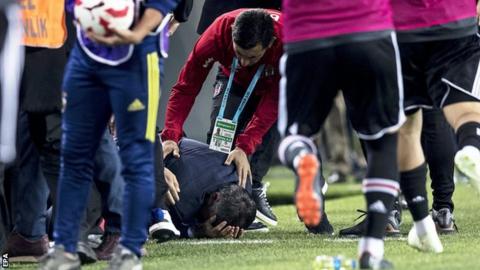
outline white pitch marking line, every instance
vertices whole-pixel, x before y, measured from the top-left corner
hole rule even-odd
[[[230,244],[271,244],[275,241],[273,240],[202,240],[198,241],[172,241],[165,244],[188,245],[209,245]]]
[[[325,241],[330,242],[357,242],[361,239],[359,238],[336,238],[334,239],[325,239]],[[385,241],[405,241],[408,239],[405,237],[400,237],[396,238],[391,237],[387,238],[386,237]]]

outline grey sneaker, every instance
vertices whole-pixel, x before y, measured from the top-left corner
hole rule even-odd
[[[93,263],[97,261],[97,257],[95,251],[91,248],[87,242],[81,241],[77,243],[77,253],[82,264],[89,264]]]
[[[77,254],[68,254],[62,245],[58,245],[51,249],[49,251],[45,256],[40,259],[39,263],[38,270],[79,270],[81,265],[80,260]]]
[[[141,261],[139,257],[131,251],[120,244],[116,248],[109,263],[107,270],[141,270],[143,269]]]
[[[361,255],[361,256],[359,260],[360,269],[382,270],[390,269],[394,269],[393,264],[390,262],[381,258],[375,258],[370,254],[366,252]]]
[[[343,229],[339,230],[339,237],[360,237],[364,235],[366,231],[367,227],[367,218],[366,220],[367,213],[366,211],[357,209],[357,212],[363,213],[355,220],[359,219],[363,217],[365,218],[357,224],[353,226]],[[401,236],[400,230],[401,218],[401,214],[399,210],[393,209],[389,214],[385,230],[385,235],[388,237],[397,237]]]
[[[432,217],[434,222],[436,226],[437,232],[441,234],[450,234],[455,233],[459,230],[458,229],[455,223],[455,219],[453,214],[449,208],[442,208],[439,210],[432,209]]]

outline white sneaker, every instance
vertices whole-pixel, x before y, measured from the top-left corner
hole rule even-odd
[[[180,237],[180,233],[173,223],[170,215],[168,211],[164,210],[162,210],[164,215],[164,217],[161,221],[154,224],[149,227],[149,234],[151,239],[155,239],[159,242],[164,242],[175,239],[179,237]]]
[[[456,153],[454,161],[455,161],[455,168],[461,173],[467,177],[471,185],[480,193],[480,151],[476,148],[472,146],[465,146],[460,150]]]
[[[418,234],[417,229],[415,223],[413,226],[408,235],[407,243],[411,246],[420,250],[421,251],[428,252],[439,253],[443,252],[443,246],[439,238],[434,224],[431,216],[428,216],[427,224],[426,233],[420,236]]]
[[[108,268],[105,270],[142,270],[143,266],[140,258],[135,254],[131,251],[120,244],[116,248],[112,255],[112,259],[109,262]],[[63,269],[62,267],[57,269]]]

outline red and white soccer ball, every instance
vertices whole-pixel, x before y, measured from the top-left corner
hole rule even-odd
[[[134,18],[134,4],[133,0],[76,0],[74,10],[75,19],[79,24],[82,29],[86,31],[90,30],[99,35],[103,36],[107,36],[111,34],[109,28],[122,29],[129,29],[133,22]]]

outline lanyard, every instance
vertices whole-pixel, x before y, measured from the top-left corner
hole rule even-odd
[[[239,106],[231,122],[237,123],[240,115],[243,110],[259,79],[264,68],[263,63],[257,70],[245,93]],[[238,63],[238,58],[234,57],[231,67],[231,70],[227,86],[224,93],[219,113],[218,117],[223,118],[229,94],[231,88]]]

